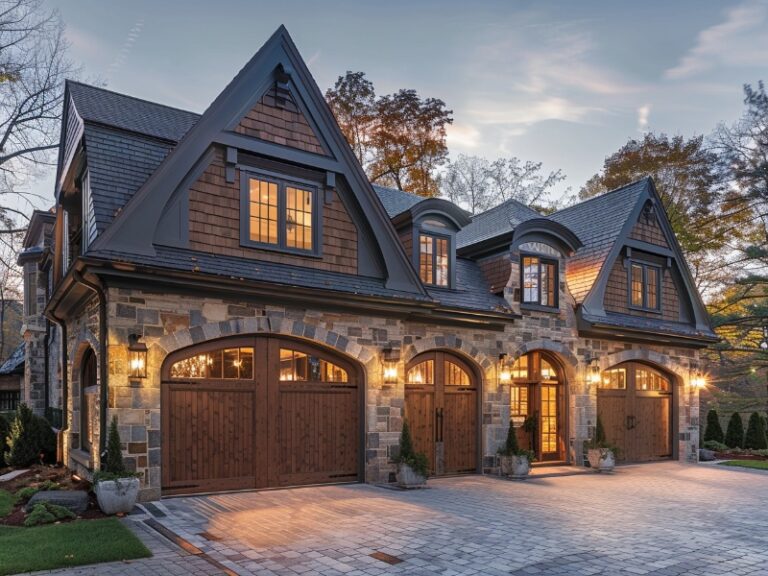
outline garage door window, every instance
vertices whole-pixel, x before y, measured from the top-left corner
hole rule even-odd
[[[348,374],[344,369],[331,362],[316,356],[303,353],[296,350],[280,348],[280,381],[338,382],[343,383],[348,382]]]
[[[427,360],[417,364],[408,370],[407,375],[407,384],[434,384],[434,360]]]
[[[225,348],[197,355],[178,361],[171,366],[170,373],[172,379],[224,379],[249,380],[253,378],[253,347],[239,347],[237,348]]]

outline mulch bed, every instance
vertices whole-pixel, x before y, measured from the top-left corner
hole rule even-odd
[[[99,508],[95,495],[91,490],[91,484],[86,480],[74,478],[69,470],[64,467],[33,465],[28,472],[6,482],[0,483],[0,489],[14,493],[20,489],[29,486],[37,486],[46,481],[57,482],[60,486],[60,490],[88,490],[89,502],[88,509],[76,519],[96,519],[108,517]],[[15,526],[22,526],[26,515],[23,509],[25,503],[18,503],[7,517],[0,518],[0,525]]]
[[[752,460],[763,461],[768,460],[768,457],[752,454],[737,453],[721,452],[716,452],[715,455],[717,459],[736,460]]]

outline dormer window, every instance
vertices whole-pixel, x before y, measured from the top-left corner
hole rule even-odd
[[[419,234],[419,272],[421,280],[426,284],[445,287],[449,286],[450,261],[450,241],[448,237],[444,237],[428,234]]]
[[[244,177],[241,207],[241,243],[248,246],[278,249],[295,252],[316,254],[318,229],[316,202],[317,191],[315,187],[300,183],[258,175]]]
[[[644,263],[636,262],[631,262],[629,271],[630,299],[630,307],[650,311],[659,311],[660,307],[661,269],[656,266]]]
[[[537,256],[523,256],[521,270],[522,303],[550,308],[558,308],[558,264],[556,260],[545,259]]]

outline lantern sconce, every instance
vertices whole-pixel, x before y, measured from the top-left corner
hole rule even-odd
[[[146,344],[139,341],[142,336],[132,333],[129,337],[129,344],[128,348],[129,358],[129,378],[134,379],[143,379],[147,377],[147,354],[148,350]]]
[[[389,386],[397,384],[398,380],[398,363],[400,359],[399,349],[394,349],[390,346],[382,348],[382,380],[385,385]]]
[[[499,381],[503,384],[507,384],[511,382],[512,378],[512,374],[510,364],[507,353],[500,353],[499,356],[499,367],[498,365]]]
[[[689,379],[690,385],[692,389],[700,390],[706,387],[707,382],[705,374],[700,370],[698,366],[692,363],[689,367],[690,376]]]
[[[587,357],[588,371],[587,379],[589,384],[595,386],[600,385],[601,378],[600,363],[598,357]]]

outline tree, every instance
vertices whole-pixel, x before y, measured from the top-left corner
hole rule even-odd
[[[733,248],[751,239],[756,231],[753,214],[741,195],[731,190],[717,154],[706,146],[703,137],[699,136],[687,140],[680,136],[648,133],[640,140],[631,139],[620,149],[605,160],[602,170],[588,181],[580,192],[580,198],[588,198],[622,186],[647,176],[652,176],[671,225],[683,250],[697,286],[702,293],[712,293],[731,281],[734,263]]]
[[[704,437],[704,442],[713,441],[723,443],[724,439],[724,435],[716,409],[710,409],[707,414],[707,422]]]
[[[49,164],[53,150],[58,149],[58,131],[62,110],[64,80],[75,72],[71,63],[66,57],[67,45],[63,38],[63,25],[57,13],[48,11],[40,0],[0,0],[0,218],[0,236],[11,234],[23,229],[27,220],[26,209],[33,204],[35,197],[23,189],[23,184]]]
[[[490,163],[484,158],[460,154],[456,160],[449,163],[441,177],[441,186],[443,195],[452,202],[464,208],[473,214],[485,211],[492,206],[489,177]]]
[[[435,196],[439,193],[436,170],[447,161],[446,126],[452,123],[452,111],[446,108],[445,102],[435,98],[421,98],[414,89],[402,89],[394,94],[376,97],[373,84],[365,78],[364,72],[349,72],[338,78],[333,88],[326,91],[325,97],[335,115],[340,127],[366,172],[371,182],[394,187],[428,197]]]
[[[750,449],[761,450],[768,448],[768,442],[766,439],[766,433],[763,420],[758,412],[753,412],[750,417],[744,442],[744,448]]]
[[[729,420],[725,437],[725,444],[730,448],[739,448],[743,446],[744,442],[744,430],[741,416],[738,412],[734,412]]]
[[[125,467],[122,454],[121,442],[118,427],[117,417],[113,416],[109,426],[107,442],[106,456],[102,465],[102,469],[108,473],[117,474],[125,473]]]
[[[370,158],[369,154],[370,134],[375,116],[375,93],[373,84],[366,78],[364,73],[347,71],[344,76],[339,76],[333,88],[327,90],[325,96],[327,101],[334,113],[341,130],[354,152],[362,166],[366,166]]]

